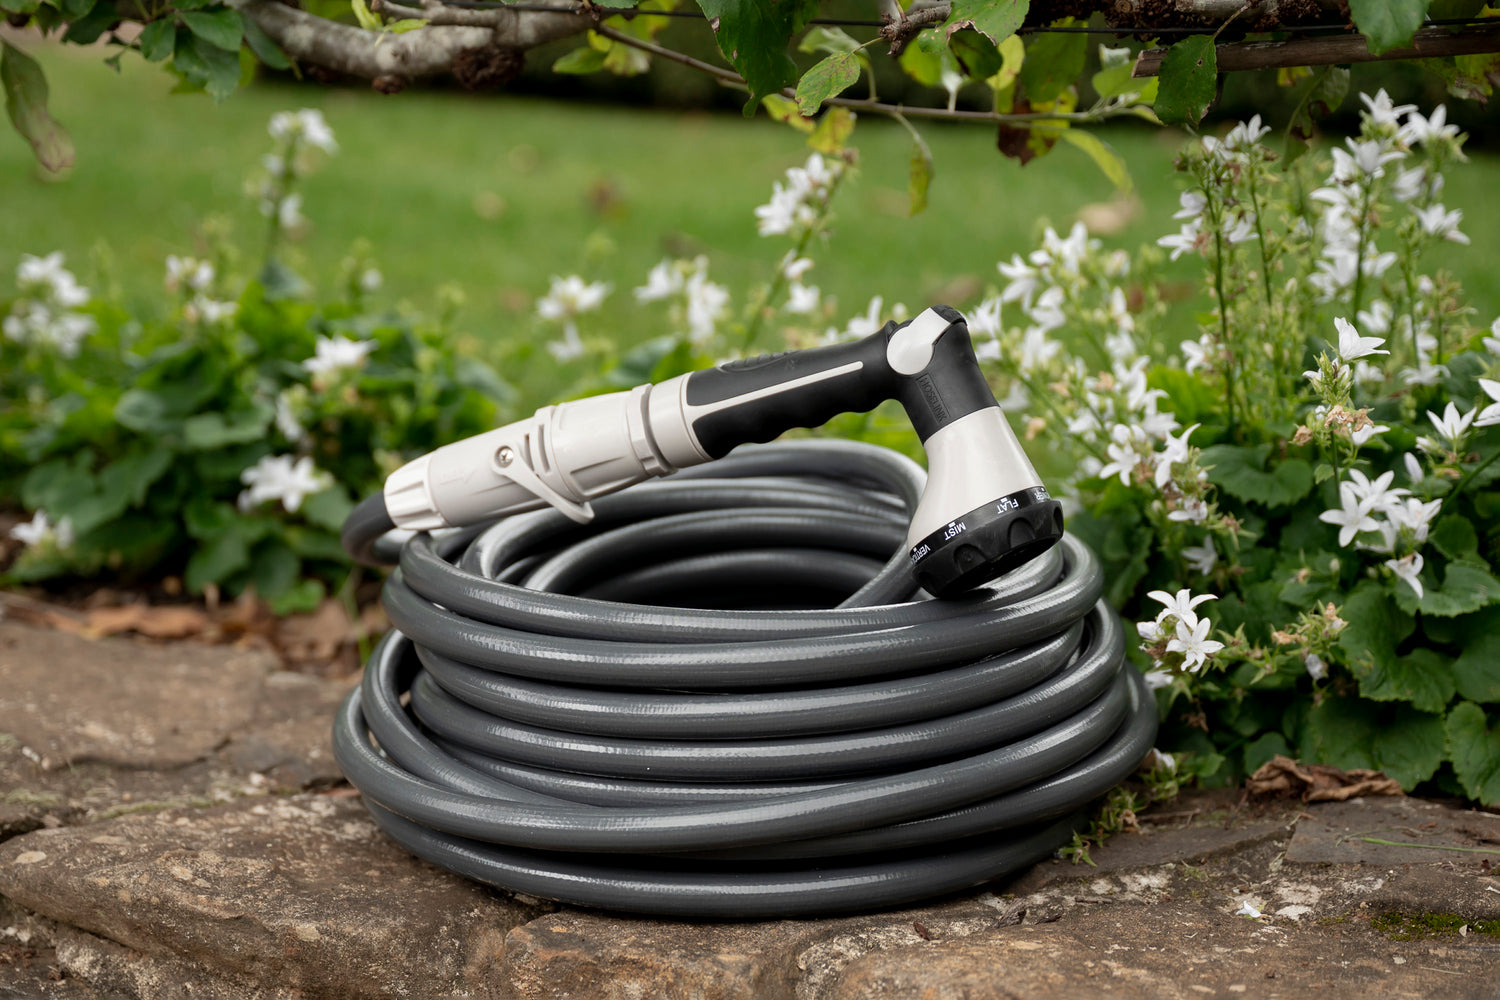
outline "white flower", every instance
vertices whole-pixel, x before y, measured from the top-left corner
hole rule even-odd
[[[202,292],[206,290],[212,282],[215,274],[212,264],[206,261],[200,261],[190,257],[180,257],[170,254],[165,261],[166,272],[165,283],[168,291],[176,292],[184,283],[190,290]]]
[[[1067,319],[1062,307],[1065,301],[1065,293],[1061,287],[1053,286],[1045,291],[1028,310],[1028,315],[1044,333],[1066,325]]]
[[[844,331],[844,336],[850,339],[854,339],[868,336],[878,331],[883,325],[880,318],[883,305],[883,296],[876,295],[870,300],[865,314],[851,318],[848,322]]]
[[[1420,197],[1428,184],[1427,169],[1425,164],[1420,164],[1400,172],[1391,186],[1392,196],[1400,202],[1410,202]]]
[[[1327,665],[1316,653],[1308,652],[1303,659],[1304,665],[1309,675],[1317,682],[1327,677]]]
[[[1197,219],[1183,225],[1178,233],[1161,237],[1156,241],[1159,246],[1171,250],[1170,259],[1174,261],[1187,252],[1197,252],[1199,239],[1201,235]]]
[[[697,270],[686,280],[685,289],[687,303],[686,314],[689,330],[689,339],[696,343],[702,343],[712,337],[717,322],[725,313],[730,296],[727,288],[707,280],[707,260],[699,257]]]
[[[1136,623],[1139,638],[1144,642],[1150,643],[1155,641],[1161,637],[1161,631],[1160,624],[1156,621],[1143,621]]]
[[[549,352],[559,363],[565,363],[576,359],[582,356],[586,350],[585,346],[580,337],[576,324],[570,320],[565,323],[562,339],[549,341],[546,346]]]
[[[1245,916],[1254,919],[1260,919],[1262,915],[1261,911],[1251,904],[1249,899],[1242,901],[1241,908],[1235,912],[1234,916]]]
[[[1372,302],[1368,310],[1359,310],[1356,317],[1360,328],[1383,337],[1389,333],[1393,312],[1392,307],[1382,299],[1378,299]]]
[[[53,524],[44,510],[39,509],[34,512],[31,521],[15,525],[9,532],[10,537],[33,548],[53,541],[60,549],[70,548],[75,538],[70,518],[64,516],[59,523]]]
[[[1449,401],[1441,417],[1429,410],[1427,416],[1441,437],[1446,439],[1453,451],[1459,451],[1463,439],[1478,413],[1478,409],[1471,409],[1469,413],[1460,416],[1455,404]]]
[[[1142,677],[1151,691],[1155,691],[1165,687],[1170,686],[1173,682],[1173,677],[1168,671],[1160,670],[1146,672]]]
[[[297,419],[286,393],[284,392],[276,397],[274,422],[283,436],[293,443],[300,442],[307,436],[305,430]]]
[[[1351,441],[1357,448],[1362,447],[1372,439],[1375,435],[1384,433],[1390,430],[1390,426],[1371,423],[1363,426],[1356,430],[1351,431]]]
[[[1386,560],[1383,564],[1399,578],[1407,582],[1415,592],[1419,600],[1424,597],[1424,588],[1419,578],[1424,562],[1423,556],[1419,553],[1411,553],[1399,559]]]
[[[1024,308],[1029,309],[1032,297],[1038,285],[1039,272],[1028,264],[1018,255],[1013,255],[1010,263],[1000,262],[996,265],[998,270],[1009,282],[1001,294],[1002,302],[1021,300]]]
[[[1478,412],[1473,427],[1484,427],[1500,424],[1500,381],[1480,377],[1478,381],[1479,386],[1493,401]]]
[[[1140,446],[1146,444],[1148,439],[1146,434],[1139,426],[1122,424],[1116,424],[1111,430],[1111,442],[1107,447],[1107,454],[1110,461],[1098,471],[1100,479],[1107,479],[1117,474],[1122,484],[1129,486],[1130,476],[1141,463]]]
[[[1218,554],[1211,537],[1205,539],[1202,546],[1184,548],[1181,553],[1188,563],[1199,573],[1206,576],[1212,573],[1218,561]]]
[[[1347,547],[1356,536],[1362,532],[1379,530],[1376,521],[1370,516],[1373,506],[1369,501],[1357,498],[1347,482],[1340,484],[1341,508],[1325,510],[1318,516],[1321,521],[1340,526],[1339,543],[1340,547]]]
[[[779,270],[789,281],[796,282],[800,281],[804,276],[814,265],[814,261],[809,258],[796,258],[794,249],[786,254],[779,265]]]
[[[1198,219],[1202,215],[1207,203],[1207,196],[1201,191],[1194,190],[1182,192],[1179,197],[1180,209],[1173,215],[1173,219]]]
[[[1254,239],[1258,235],[1255,228],[1257,218],[1253,212],[1244,212],[1231,224],[1230,220],[1226,219],[1223,225],[1222,230],[1225,240],[1232,245]]]
[[[805,207],[797,192],[783,188],[779,181],[774,183],[772,197],[769,202],[754,209],[754,213],[758,220],[757,226],[759,235],[766,236],[785,234],[791,232],[798,219],[801,210]]]
[[[1358,501],[1366,501],[1370,510],[1384,510],[1399,497],[1405,496],[1410,492],[1403,488],[1390,488],[1395,472],[1387,471],[1372,481],[1359,469],[1352,468],[1347,471],[1348,479],[1340,484],[1340,491],[1347,489]]]
[[[1257,113],[1249,121],[1236,124],[1224,138],[1223,145],[1227,150],[1234,151],[1242,150],[1249,146],[1259,143],[1271,130],[1269,126],[1263,126],[1261,116]]]
[[[1426,543],[1430,525],[1441,509],[1442,503],[1441,499],[1426,502],[1414,497],[1409,497],[1398,503],[1393,503],[1386,512],[1396,526],[1409,529],[1416,544]]]
[[[1399,135],[1402,141],[1408,144],[1421,144],[1425,146],[1436,140],[1450,139],[1458,137],[1459,131],[1458,125],[1446,124],[1446,105],[1439,105],[1434,110],[1430,118],[1423,116],[1413,107],[1408,115],[1406,123],[1401,127]]]
[[[552,276],[548,294],[537,302],[537,312],[540,317],[547,320],[564,319],[597,309],[610,291],[610,285],[601,282],[585,283],[579,275],[571,275],[565,278]]]
[[[1207,594],[1193,596],[1188,588],[1182,588],[1174,595],[1160,590],[1148,592],[1148,597],[1164,605],[1164,609],[1158,616],[1157,621],[1160,622],[1169,615],[1176,617],[1179,622],[1197,623],[1198,618],[1194,609],[1200,604],[1210,600],[1217,600],[1217,595]]]
[[[1410,451],[1403,454],[1403,461],[1406,473],[1413,483],[1420,482],[1424,477],[1421,467],[1418,461]]]
[[[1493,355],[1500,355],[1500,317],[1497,317],[1492,323],[1490,327],[1490,336],[1482,338],[1482,346]]]
[[[1182,463],[1187,461],[1189,457],[1188,439],[1200,425],[1195,423],[1181,432],[1180,436],[1174,437],[1169,433],[1165,437],[1163,450],[1153,457],[1156,463],[1155,476],[1155,483],[1158,489],[1162,489],[1171,478],[1171,466],[1175,463]]]
[[[16,272],[16,283],[23,291],[49,290],[70,273],[64,269],[65,257],[63,251],[56,251],[43,257],[22,253]]]
[[[1334,322],[1338,333],[1338,354],[1341,359],[1348,362],[1376,354],[1389,354],[1389,351],[1379,349],[1384,342],[1382,337],[1362,337],[1356,328],[1343,317],[1337,317]]]
[[[300,193],[295,192],[288,195],[273,207],[278,226],[283,229],[296,229],[305,222],[305,217],[301,214],[300,207],[303,198]]]
[[[798,314],[808,314],[814,312],[818,307],[820,299],[820,289],[816,286],[804,286],[798,282],[794,281],[789,285],[788,299],[784,309],[787,313]]]
[[[373,267],[368,267],[359,276],[359,285],[361,292],[372,293],[380,289],[383,284],[383,275],[379,270]]]
[[[1209,639],[1208,634],[1213,622],[1206,618],[1198,619],[1191,624],[1185,619],[1179,618],[1175,632],[1175,637],[1168,641],[1167,652],[1181,652],[1184,656],[1183,668],[1190,672],[1196,672],[1204,666],[1207,658],[1222,649],[1224,644],[1216,640]]]
[[[1018,346],[1018,365],[1022,373],[1028,375],[1037,368],[1046,364],[1061,350],[1061,343],[1048,338],[1045,329],[1034,326],[1026,329]]]
[[[233,317],[238,310],[238,303],[231,301],[218,301],[200,294],[186,305],[184,312],[188,319],[212,325]]]
[[[637,301],[644,303],[661,300],[681,291],[684,281],[682,273],[671,261],[664,259],[649,272],[646,284],[632,290]]]
[[[1183,501],[1182,505],[1179,509],[1169,512],[1168,519],[1174,521],[1183,521],[1195,524],[1201,524],[1208,518],[1208,504],[1204,500],[1197,498],[1190,498]]]
[[[1002,300],[996,295],[985,300],[968,313],[967,324],[970,334],[995,338],[1002,332],[1001,318],[1002,310]]]
[[[306,145],[321,149],[330,154],[337,152],[337,145],[332,131],[320,111],[316,109],[302,109],[295,112],[282,111],[272,115],[268,128],[270,136],[277,141],[299,140]]]
[[[319,492],[332,484],[332,479],[328,474],[316,469],[310,457],[304,456],[295,460],[291,455],[263,456],[255,465],[241,471],[240,479],[248,488],[239,495],[238,504],[243,511],[267,501],[279,501],[288,512],[296,512],[306,496]]]
[[[1447,376],[1448,370],[1446,366],[1435,364],[1424,358],[1419,360],[1418,366],[1414,368],[1410,367],[1404,368],[1400,374],[1402,382],[1407,385],[1415,385],[1434,386],[1439,384],[1443,378]]]
[[[344,337],[332,337],[318,336],[316,341],[315,356],[302,361],[302,367],[311,374],[326,374],[345,368],[362,366],[367,356],[379,346],[374,340],[354,341]]]
[[[1435,203],[1425,208],[1415,209],[1414,213],[1424,232],[1430,235],[1465,245],[1470,243],[1469,237],[1456,228],[1463,218],[1463,212],[1457,209],[1448,211],[1442,203]]]
[[[1362,92],[1359,97],[1368,110],[1368,116],[1375,125],[1399,126],[1398,117],[1417,110],[1416,105],[1409,104],[1396,106],[1382,87],[1373,98]]]
[[[1210,345],[1206,343],[1207,335],[1205,335],[1198,340],[1184,340],[1179,344],[1184,358],[1184,370],[1190,374],[1207,365],[1207,352]]]

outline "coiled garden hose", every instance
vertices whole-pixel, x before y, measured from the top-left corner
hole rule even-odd
[[[931,600],[911,582],[904,540],[925,479],[919,466],[892,451],[848,442],[808,441],[740,448],[726,459],[595,500],[593,522],[583,526],[550,509],[395,542],[382,495],[363,502],[345,525],[344,546],[364,562],[399,562],[382,595],[394,629],[381,641],[334,723],[335,756],[381,828],[412,853],[483,883],[571,904],[671,916],[729,918],[781,917],[885,908],[974,886],[1042,859],[1071,838],[1090,803],[1132,772],[1155,740],[1156,706],[1137,671],[1124,664],[1122,624],[1103,601],[1100,563],[1073,535],[984,588],[954,600]]]

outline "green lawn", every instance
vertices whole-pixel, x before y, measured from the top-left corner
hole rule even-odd
[[[169,95],[172,78],[128,55],[119,76],[100,63],[101,53],[45,47],[37,51],[52,84],[52,110],[76,138],[78,165],[65,182],[37,180],[26,145],[6,128],[0,138],[0,269],[9,270],[19,253],[65,250],[87,284],[91,249],[107,245],[126,290],[159,289],[167,253],[193,253],[201,221],[214,214],[231,220],[249,252],[257,248],[262,226],[244,190],[247,176],[269,146],[265,125],[273,111],[309,105],[324,110],[342,150],[306,183],[305,211],[314,227],[299,251],[304,274],[326,286],[355,238],[368,239],[387,277],[384,295],[430,309],[437,285],[454,281],[468,294],[460,322],[481,338],[505,338],[554,274],[578,272],[628,290],[663,254],[708,253],[714,276],[736,288],[767,273],[789,244],[756,236],[753,214],[782,170],[806,157],[801,135],[763,119],[431,92],[384,97],[367,90],[260,84],[216,107],[203,95]],[[1065,228],[1083,205],[1112,198],[1112,186],[1071,146],[1026,167],[998,156],[988,129],[964,126],[925,127],[938,166],[929,209],[914,219],[904,216],[909,139],[899,127],[865,119],[855,132],[863,169],[840,196],[838,226],[812,277],[852,315],[875,293],[913,306],[996,279],[995,260],[1029,248],[1044,221]],[[1482,208],[1497,161],[1478,157],[1449,174],[1448,204],[1466,209],[1473,248],[1450,247],[1443,262],[1460,273],[1485,322],[1500,310],[1500,288],[1484,262],[1500,255],[1500,232]],[[1106,133],[1128,161],[1146,208],[1108,244],[1133,247],[1174,229],[1177,182],[1170,165],[1179,137],[1143,127]],[[624,308],[618,333],[627,342],[650,334],[645,317]]]

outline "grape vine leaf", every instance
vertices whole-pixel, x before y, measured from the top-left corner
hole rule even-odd
[[[1019,29],[1029,9],[1030,0],[952,0],[950,17],[944,24],[945,35],[951,37],[956,32],[966,28],[973,28],[986,36],[997,45]]]
[[[1489,728],[1484,709],[1471,702],[1461,702],[1449,714],[1445,723],[1446,750],[1455,772],[1466,793],[1484,805],[1490,805],[1500,802],[1500,732]]]
[[[31,145],[38,163],[49,173],[58,173],[74,163],[74,148],[67,131],[50,117],[47,105],[48,87],[43,71],[37,62],[7,41],[0,39],[0,85],[4,89],[8,114],[14,127]]]
[[[750,93],[743,114],[752,116],[762,97],[796,83],[797,68],[785,50],[793,33],[804,27],[817,10],[819,0],[783,0],[770,4],[762,0],[699,0],[699,6],[708,18],[720,51],[747,83]]]
[[[1208,35],[1192,35],[1177,42],[1166,52],[1159,69],[1159,88],[1153,110],[1164,124],[1197,124],[1213,102],[1217,86],[1216,50],[1213,37]]]
[[[826,100],[837,95],[858,81],[860,74],[860,64],[855,52],[839,52],[828,56],[807,70],[797,85],[796,100],[800,113],[805,116],[814,115]]]
[[[1431,0],[1349,0],[1350,15],[1356,27],[1366,36],[1370,52],[1377,55],[1393,49],[1410,45],[1413,36],[1424,20]]]

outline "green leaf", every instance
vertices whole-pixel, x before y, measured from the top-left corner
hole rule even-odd
[[[129,506],[140,506],[144,504],[150,487],[162,477],[170,466],[174,453],[168,448],[147,446],[143,449],[131,452],[106,466],[99,474],[100,490],[105,494],[123,496]]]
[[[1445,724],[1446,750],[1466,794],[1484,805],[1492,805],[1500,801],[1500,732],[1488,727],[1485,710],[1480,706],[1471,702],[1461,702],[1450,712]]]
[[[795,102],[786,98],[779,94],[768,94],[763,98],[762,105],[772,120],[786,123],[798,131],[807,134],[812,133],[816,126],[813,120],[800,114]]]
[[[1366,36],[1370,52],[1377,55],[1393,49],[1410,45],[1414,34],[1424,20],[1430,0],[1349,0],[1350,15],[1356,27]]]
[[[1425,614],[1442,617],[1451,617],[1474,612],[1500,599],[1500,583],[1485,568],[1464,562],[1452,562],[1447,567],[1442,586],[1437,586],[1431,572],[1424,572],[1421,578],[1424,585],[1424,595],[1419,599],[1410,585],[1401,580],[1396,583],[1396,603],[1407,613],[1421,612]]]
[[[1284,138],[1284,169],[1309,148],[1312,139],[1314,122],[1328,116],[1341,105],[1347,96],[1350,84],[1350,71],[1347,67],[1329,66],[1320,71],[1311,83],[1290,118]]]
[[[825,100],[835,96],[858,81],[860,74],[860,65],[855,54],[840,52],[829,56],[814,65],[805,73],[797,85],[796,98],[799,111],[804,115],[812,115],[819,109]]]
[[[1490,633],[1481,636],[1467,644],[1452,667],[1459,695],[1471,701],[1485,703],[1500,703],[1500,634]]]
[[[183,439],[187,448],[195,450],[217,449],[232,444],[242,444],[257,440],[264,436],[274,416],[274,408],[265,404],[255,404],[248,409],[233,411],[227,413],[211,412],[194,415],[183,422]]]
[[[950,51],[966,75],[976,80],[988,80],[1001,71],[1004,65],[1003,55],[990,39],[973,29],[964,29],[949,35]]]
[[[61,12],[62,18],[66,21],[75,21],[83,18],[90,13],[97,0],[52,0],[54,6]]]
[[[1419,712],[1404,704],[1379,705],[1355,698],[1329,696],[1307,711],[1298,755],[1303,759],[1347,769],[1368,768],[1380,770],[1409,790],[1432,776],[1444,758],[1444,724],[1442,716]]]
[[[1339,636],[1339,644],[1355,677],[1359,679],[1361,695],[1376,701],[1410,701],[1429,711],[1441,711],[1453,694],[1454,683],[1450,675],[1436,680],[1404,666],[1395,649],[1413,632],[1414,624],[1410,616],[1397,610],[1382,587],[1373,581],[1364,581],[1342,605],[1338,614],[1348,623]]]
[[[316,579],[308,578],[299,581],[275,598],[268,601],[272,613],[281,616],[297,613],[309,613],[317,609],[325,597],[326,590],[322,582]]]
[[[601,71],[604,67],[607,52],[589,45],[584,45],[556,59],[551,69],[557,73],[572,75],[586,75]]]
[[[1245,774],[1252,774],[1261,766],[1277,755],[1290,757],[1294,755],[1285,737],[1281,733],[1268,732],[1246,744],[1243,750]]]
[[[1132,76],[1134,62],[1132,58],[1123,64],[1099,71],[1092,77],[1091,84],[1100,99],[1129,98],[1134,102],[1150,104],[1155,101],[1158,93],[1159,77],[1140,78]]]
[[[68,133],[50,117],[47,106],[48,89],[44,74],[38,63],[4,39],[0,39],[0,85],[5,90],[7,110],[13,126],[31,145],[36,159],[45,171],[55,174],[73,165],[74,149]]]
[[[1022,24],[1029,9],[1029,0],[952,0],[950,18],[944,24],[944,29],[949,38],[962,29],[972,28],[988,37],[992,43],[998,44],[1016,32]]]
[[[1210,481],[1231,495],[1240,499],[1264,504],[1272,508],[1291,504],[1305,497],[1313,488],[1313,470],[1305,460],[1290,458],[1278,462],[1272,471],[1266,472],[1265,465],[1272,448],[1268,443],[1252,447],[1216,445],[1202,450],[1201,463],[1209,472]]]
[[[69,458],[58,458],[33,467],[22,481],[20,496],[22,504],[29,510],[45,509],[56,519],[61,516],[60,509],[70,503],[74,497],[89,495],[95,491],[96,481],[90,470],[93,458],[91,453],[81,452]]]
[[[208,583],[220,584],[233,574],[247,567],[250,561],[249,549],[244,535],[237,531],[226,528],[203,541],[194,551],[187,564],[184,581],[192,593],[201,593]]]
[[[1217,87],[1216,49],[1213,38],[1207,34],[1189,36],[1173,44],[1163,59],[1159,71],[1159,88],[1153,110],[1164,124],[1198,124],[1213,102]]]
[[[138,40],[142,56],[151,62],[160,62],[171,56],[175,45],[176,31],[175,21],[171,16],[148,23],[142,30]]]
[[[699,5],[708,18],[721,53],[746,81],[751,93],[743,111],[747,117],[753,114],[761,98],[793,84],[797,78],[797,68],[785,50],[791,36],[803,27],[818,9],[817,0],[778,0],[774,3],[763,0],[699,0]]]
[[[240,14],[243,37],[256,57],[265,65],[273,69],[286,70],[291,68],[291,61],[278,45],[260,26],[241,11]]]
[[[203,89],[216,101],[223,101],[238,87],[241,70],[238,55],[209,42],[190,31],[180,31],[177,36],[173,57],[173,65],[190,83]]]
[[[1087,57],[1088,35],[1076,33],[1040,33],[1032,36],[1025,50],[1025,56],[1018,78],[1025,96],[1033,105],[1056,100],[1083,72]]]
[[[223,9],[212,12],[185,12],[180,15],[183,21],[192,33],[206,42],[224,50],[238,53],[243,35],[243,21],[235,10]]]
[[[842,107],[831,107],[824,113],[813,132],[808,136],[807,145],[817,151],[827,155],[836,155],[843,151],[855,126],[856,116],[849,109]]]
[[[799,51],[812,54],[819,53],[832,54],[856,52],[861,48],[860,44],[840,28],[819,25],[811,28],[805,33],[798,46]]]
[[[310,523],[337,533],[341,531],[345,520],[354,507],[346,489],[340,485],[336,485],[306,498],[300,510],[301,515]]]
[[[0,10],[23,15],[29,15],[35,13],[39,8],[40,0],[0,0]]]
[[[294,586],[297,581],[301,566],[301,560],[285,543],[277,539],[267,539],[256,546],[250,563],[250,581],[260,596],[269,600],[279,598]]]
[[[1438,550],[1451,559],[1458,559],[1478,556],[1478,537],[1475,529],[1468,519],[1459,515],[1450,514],[1439,519],[1430,532],[1429,540]]]
[[[113,3],[101,2],[94,5],[87,15],[73,21],[63,36],[64,41],[71,44],[86,45],[94,43],[113,24],[119,21],[120,17]]]
[[[351,9],[359,26],[369,31],[381,31],[381,19],[371,12],[365,0],[351,0]]]
[[[920,136],[913,132],[914,141],[910,160],[908,188],[909,198],[909,214],[916,215],[926,208],[928,201],[928,192],[934,172],[934,164],[932,155],[928,146]]]
[[[1060,138],[1087,153],[1104,174],[1116,187],[1121,193],[1129,193],[1134,186],[1125,160],[1116,150],[1101,139],[1094,132],[1078,129],[1068,129],[1060,132]]]

